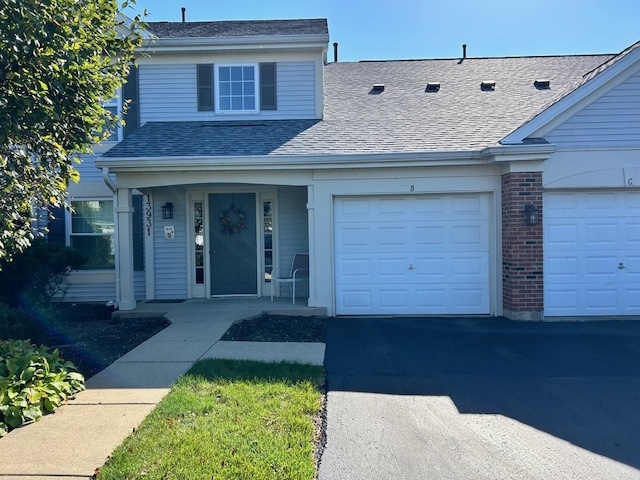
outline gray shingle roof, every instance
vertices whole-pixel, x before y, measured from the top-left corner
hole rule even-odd
[[[554,102],[587,73],[610,59],[612,55],[527,57],[406,61],[335,63],[325,66],[325,108],[323,120],[289,120],[228,122],[167,122],[149,123],[105,154],[105,157],[224,156],[419,152],[478,150],[494,145],[546,105]],[[541,91],[533,85],[536,79],[548,79],[551,83],[551,89]],[[479,84],[484,80],[496,80],[495,91],[482,91]],[[439,82],[441,86],[437,93],[424,92],[427,82]],[[371,92],[373,84],[385,84],[384,93],[376,94]]]
[[[188,22],[147,22],[147,30],[158,38],[180,38],[195,37],[199,38],[212,37],[256,36],[269,35],[319,35],[328,34],[327,19],[297,19],[293,20],[270,20],[236,21]]]

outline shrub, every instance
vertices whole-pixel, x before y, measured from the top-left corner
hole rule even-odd
[[[74,365],[61,359],[57,349],[52,352],[45,346],[36,347],[27,340],[14,340],[10,341],[0,341],[0,438],[11,430],[31,421],[37,421],[45,414],[53,412],[71,395],[84,389],[84,377],[75,371]]]
[[[49,306],[53,298],[59,294],[63,297],[66,290],[66,279],[70,270],[76,269],[84,263],[86,258],[81,251],[69,248],[59,243],[49,243],[43,239],[36,239],[30,247],[20,254],[15,255],[12,262],[2,262],[0,274],[0,299],[11,306],[30,305]]]
[[[0,340],[13,339],[25,339],[32,338],[39,334],[38,327],[29,315],[23,310],[18,308],[12,308],[5,304],[0,302]]]

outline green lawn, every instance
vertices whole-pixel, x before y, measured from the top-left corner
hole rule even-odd
[[[218,480],[233,479],[313,479],[315,473],[314,446],[317,434],[315,426],[321,411],[321,394],[319,384],[324,373],[321,367],[281,363],[277,364],[243,361],[207,360],[196,363],[189,372],[178,381],[171,391],[145,420],[137,431],[125,440],[99,472],[98,480],[115,479],[214,479]]]

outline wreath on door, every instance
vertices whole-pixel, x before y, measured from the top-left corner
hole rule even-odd
[[[239,231],[247,228],[246,221],[246,214],[239,208],[233,204],[219,215],[219,220],[222,228],[222,232],[230,234],[238,233]]]

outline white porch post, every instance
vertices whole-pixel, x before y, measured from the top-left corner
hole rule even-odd
[[[134,210],[132,204],[132,189],[117,188],[117,205],[116,209],[117,219],[117,230],[116,234],[117,248],[118,253],[117,258],[119,275],[120,279],[119,286],[119,310],[132,310],[136,308],[136,303],[134,293],[133,239],[133,214]]]
[[[308,200],[307,204],[308,218],[308,229],[309,261],[309,293],[308,306],[317,306],[316,283],[316,277],[317,273],[316,264],[315,223],[315,211],[314,186],[310,185],[307,187],[308,191]]]

